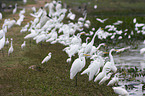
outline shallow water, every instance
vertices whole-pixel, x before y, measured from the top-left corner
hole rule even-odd
[[[145,56],[140,54],[140,50],[141,48],[145,48],[145,44],[142,43],[142,40],[139,44],[137,49],[132,48],[128,50],[126,50],[126,51],[116,55],[115,54],[113,55],[116,65],[118,69],[123,69],[125,70],[125,74],[124,76],[121,72],[119,78],[119,84],[118,82],[119,86],[120,86],[124,88],[128,91],[130,96],[145,96],[145,76],[141,75],[138,74],[143,73],[144,70],[145,72]],[[127,70],[129,70],[131,69],[134,70],[130,72]]]

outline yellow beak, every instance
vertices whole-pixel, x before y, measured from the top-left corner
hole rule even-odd
[[[83,55],[86,56],[90,56],[92,55],[86,54]]]
[[[102,52],[105,54],[109,54],[109,52]]]

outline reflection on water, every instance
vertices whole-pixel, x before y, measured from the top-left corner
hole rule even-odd
[[[117,67],[122,70],[119,77],[119,84],[118,82],[119,86],[120,86],[124,88],[128,91],[130,96],[145,96],[145,75],[144,77],[145,73],[145,55],[141,55],[140,53],[140,49],[145,47],[145,45],[141,43],[142,44],[139,44],[137,49],[132,48],[127,51],[120,54],[114,55],[114,59]]]

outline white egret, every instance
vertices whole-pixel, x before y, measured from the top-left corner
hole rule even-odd
[[[96,82],[102,79],[106,76],[106,69],[103,69],[102,72],[100,72],[97,76],[96,78],[95,76],[94,82]]]
[[[100,18],[96,18],[96,20],[102,23],[104,23],[107,19],[108,21],[108,18],[101,20]]]
[[[3,36],[1,40],[0,41],[0,50],[4,47],[5,43],[5,33],[3,31]]]
[[[94,9],[97,9],[97,5],[94,5]]]
[[[9,30],[16,22],[15,17],[14,20],[10,20],[8,21],[4,24],[3,25],[3,29],[6,25]]]
[[[112,74],[113,73],[108,73],[99,83],[100,85],[104,83],[105,81],[109,80]]]
[[[31,10],[32,8],[33,13],[36,13],[36,7],[32,7]]]
[[[92,48],[92,47],[94,43],[95,38],[98,32],[101,31],[101,28],[99,28],[94,35],[90,43],[88,43],[86,47],[84,52],[85,54],[89,54],[91,52]]]
[[[89,81],[93,79],[96,73],[97,74],[100,70],[100,64],[98,63],[101,63],[97,60],[96,60],[92,62],[91,63],[86,70],[84,70],[81,74],[81,75],[86,74],[90,75],[89,76]]]
[[[49,52],[48,56],[45,57],[41,63],[43,64],[44,63],[51,59],[51,54],[53,53]]]
[[[85,66],[86,61],[85,58],[84,54],[83,53],[79,55],[79,58],[75,59],[75,60],[72,64],[70,71],[70,79],[73,79],[77,73],[81,71]]]
[[[7,46],[9,43],[9,41],[7,37],[7,41],[5,43]]]
[[[26,4],[27,2],[27,0],[23,0],[23,4]]]
[[[118,21],[112,24],[117,25],[124,23],[123,22],[123,21]]]
[[[11,37],[11,45],[8,51],[8,56],[14,51],[12,43],[13,39]]]
[[[15,7],[13,10],[13,14],[15,14],[17,10],[17,4],[16,2]]]
[[[144,54],[145,52],[145,48],[141,48],[143,49],[140,49],[140,54]]]
[[[90,55],[92,55],[97,52],[100,48],[102,46],[106,46],[106,44],[104,43],[100,43],[102,44],[99,44],[97,48],[94,46],[92,46],[92,48],[90,52]]]
[[[71,18],[69,19],[74,20],[75,18],[75,13],[74,15],[71,11],[71,9],[69,9],[69,14],[68,12],[67,18]]]
[[[0,11],[0,21],[2,18],[2,13]]]
[[[26,46],[26,42],[25,40],[21,46],[21,50],[22,49]]]
[[[129,94],[124,88],[118,87],[112,87],[115,93],[122,96],[129,96]]]
[[[133,21],[133,23],[136,23],[136,18],[134,18]]]
[[[112,70],[114,73],[118,70],[117,69],[114,63],[114,60],[112,54],[113,51],[118,51],[114,49],[111,49],[109,53],[109,55],[110,61],[106,62],[106,63],[103,68],[104,69],[110,69],[108,71]]]
[[[117,84],[119,80],[118,75],[119,74],[115,74],[115,76],[111,79],[107,85],[108,86],[113,86],[116,82]]]

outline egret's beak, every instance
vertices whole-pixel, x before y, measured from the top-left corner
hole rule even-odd
[[[83,55],[86,56],[90,56],[92,55],[86,54]]]
[[[120,51],[118,50],[114,49],[116,50],[114,51]]]
[[[108,54],[110,52],[103,52],[104,54]]]
[[[101,30],[104,30],[104,28],[101,28]]]
[[[107,47],[106,43],[104,46]]]

